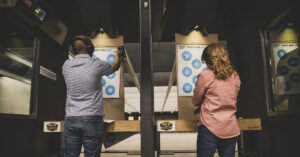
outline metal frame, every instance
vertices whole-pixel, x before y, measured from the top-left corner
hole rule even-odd
[[[141,111],[141,157],[155,157],[155,136],[154,117],[153,113],[154,107],[154,98],[153,79],[152,56],[152,52],[151,19],[151,0],[139,0],[139,10],[140,32],[140,41],[141,63],[141,87],[140,91]]]

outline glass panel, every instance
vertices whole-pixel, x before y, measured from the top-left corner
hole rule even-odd
[[[32,68],[32,64],[34,56],[34,37],[22,29],[13,24],[6,23],[6,24],[0,26],[0,113],[9,114],[14,114],[29,115],[30,113],[31,84],[33,75]]]
[[[269,63],[271,68],[272,94],[273,103],[271,107],[272,111],[300,111],[300,61],[299,38],[299,34],[300,28],[299,23],[296,17],[296,13],[292,13],[284,19],[271,30],[268,30],[269,40],[270,46],[269,59]]]

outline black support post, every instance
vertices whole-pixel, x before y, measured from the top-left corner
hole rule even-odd
[[[140,92],[141,108],[141,157],[155,157],[155,139],[153,121],[154,97],[153,80],[152,57],[152,48],[151,25],[151,0],[139,0],[139,9],[140,31],[140,41],[141,63],[141,88]]]

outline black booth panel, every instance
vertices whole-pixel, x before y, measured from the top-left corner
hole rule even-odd
[[[55,42],[47,38],[41,38],[40,43],[40,50],[39,59],[40,65],[56,73],[57,77],[56,81],[53,80],[39,74],[39,83],[38,106],[38,116],[39,120],[63,120],[65,113],[65,109],[66,89],[63,76],[62,75],[62,66],[65,61],[68,57],[68,53],[67,46],[60,46]]]
[[[54,72],[57,74],[57,80],[54,81],[42,75],[38,74],[37,78],[34,83],[38,88],[36,96],[38,101],[35,105],[37,106],[37,116],[3,115],[0,116],[0,123],[1,127],[0,132],[0,156],[11,157],[35,157],[58,156],[61,151],[61,134],[59,133],[48,134],[43,132],[43,120],[63,120],[64,118],[66,90],[63,78],[61,72],[61,68],[64,62],[68,57],[67,44],[60,45],[44,32],[42,31],[41,27],[38,27],[39,21],[33,16],[27,12],[23,13],[18,8],[12,7],[10,8],[0,8],[1,21],[11,22],[11,25],[16,25],[32,32],[36,38],[38,43],[37,57],[37,63]],[[49,12],[48,17],[55,15]],[[35,72],[39,74],[39,71]]]
[[[63,47],[58,44],[50,38],[42,33],[39,33],[39,63],[43,66],[57,74],[57,80],[55,81],[41,75],[38,76],[38,88],[37,119],[14,117],[8,118],[6,117],[0,118],[0,125],[2,126],[0,130],[0,148],[1,156],[4,155],[7,157],[16,157],[20,156],[25,157],[39,157],[51,154],[59,154],[61,151],[61,134],[57,133],[51,134],[43,133],[43,120],[64,120],[65,100],[66,91],[63,78],[61,72],[61,68],[64,62],[68,58],[67,46]]]
[[[43,124],[42,122],[35,121],[27,119],[9,119],[11,120],[5,119],[0,119],[0,124],[4,126],[0,132],[0,139],[1,137],[0,148],[1,156],[10,157],[40,157],[45,156],[48,154],[58,154],[61,150],[61,146],[60,142],[61,138],[60,133],[48,134],[42,132]]]

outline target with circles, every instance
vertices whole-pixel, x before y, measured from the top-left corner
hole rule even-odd
[[[298,43],[273,43],[272,46],[273,55],[273,59],[274,63],[273,68],[275,68],[274,80],[276,80],[275,85],[274,87],[277,94],[299,94],[300,92],[300,64],[299,45]]]
[[[206,46],[207,45],[177,45],[177,61],[178,69],[177,73],[178,79],[178,90],[179,96],[193,96],[193,92],[197,79],[198,74],[203,71],[207,69],[206,65],[202,63],[201,59],[202,53]]]
[[[102,88],[103,98],[118,98],[120,97],[119,93],[120,89],[120,71],[117,71],[112,74],[107,76],[103,76],[101,82],[102,80]],[[114,63],[114,62],[116,58],[115,52],[117,51],[117,48],[97,48],[94,53],[93,58],[97,57],[101,59],[102,60],[106,61],[111,64]]]
[[[284,57],[288,55],[288,53],[298,48],[298,44],[296,43],[273,43],[272,46],[273,54],[275,69],[277,69],[277,65],[280,59],[284,59]],[[291,62],[291,64],[295,64],[293,59]]]

